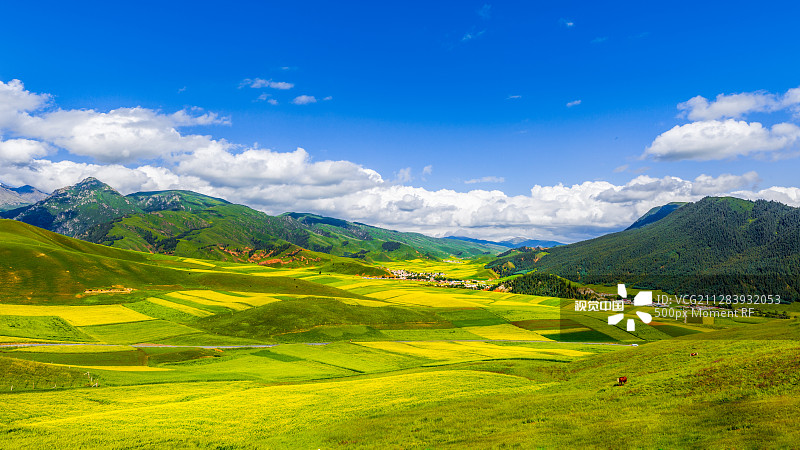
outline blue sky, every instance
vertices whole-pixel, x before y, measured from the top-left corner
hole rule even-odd
[[[32,167],[10,149],[16,169],[0,172],[0,181],[36,183],[47,189],[114,164],[132,170],[143,166],[163,168],[170,176],[118,177],[116,188],[182,187],[223,195],[272,213],[302,209],[437,235],[457,233],[490,238],[518,236],[576,240],[614,230],[660,201],[736,192],[745,197],[766,197],[792,203],[797,197],[798,111],[791,89],[800,87],[800,32],[796,26],[800,5],[793,2],[555,2],[345,2],[164,2],[107,2],[6,4],[0,24],[0,81],[20,80],[24,87],[14,90],[48,97],[39,108],[25,114],[44,119],[24,126],[10,120],[0,127],[1,139],[41,142],[48,149],[25,154],[50,165]],[[180,110],[195,118],[212,113],[217,118],[160,124],[184,137],[207,135],[229,155],[269,150],[263,164],[281,165],[267,158],[300,157],[300,166],[338,160],[342,173],[315,166],[329,177],[342,177],[332,190],[308,188],[321,183],[251,177],[246,185],[228,186],[217,175],[189,170],[184,156],[200,147],[166,144],[157,151],[109,150],[107,156],[53,130],[53,110],[105,112],[137,107],[165,119]],[[376,186],[350,183],[349,169],[380,175],[380,189],[395,189],[368,205],[344,201],[343,197]],[[531,188],[581,185],[588,182],[605,182],[575,195],[574,210],[553,207],[561,202]],[[446,212],[472,201],[455,195],[449,205],[442,190],[458,193],[500,191],[514,202],[476,193],[471,211]],[[695,143],[687,142],[712,128],[726,134],[728,141]],[[638,176],[642,190],[610,203],[602,191],[628,192]],[[711,107],[677,106],[697,96],[706,98]],[[655,146],[657,138],[677,126],[697,127],[675,130]],[[715,110],[714,100],[718,95],[747,94],[723,99]],[[378,213],[391,204],[398,208],[393,216]],[[695,188],[711,178],[716,188]],[[207,152],[206,164],[213,165],[215,156]]]

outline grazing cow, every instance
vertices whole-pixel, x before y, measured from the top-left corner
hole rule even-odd
[[[696,356],[699,354],[695,352],[694,352],[689,355],[692,357]]]
[[[628,380],[626,376],[621,376],[623,377],[618,377],[617,382],[617,386],[622,386],[626,384]]]

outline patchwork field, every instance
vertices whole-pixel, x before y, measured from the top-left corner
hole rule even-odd
[[[2,245],[38,246],[52,261],[81,261],[81,268],[64,280],[21,280],[20,272],[36,273],[44,258],[13,257],[0,283],[0,371],[0,448],[58,448],[67,442],[74,448],[178,447],[183,448],[409,448],[606,447],[610,441],[632,447],[793,447],[800,438],[793,417],[800,404],[800,326],[796,320],[719,320],[712,324],[657,320],[648,325],[638,322],[634,332],[607,323],[607,312],[576,312],[572,301],[557,298],[439,287],[416,281],[366,278],[314,268],[285,269],[123,252],[29,231]],[[463,278],[479,277],[479,262],[410,262],[406,270],[446,273]],[[131,292],[85,293],[86,289],[123,285]],[[635,318],[638,308],[627,308],[624,318]],[[629,377],[626,386],[615,386],[619,376]]]

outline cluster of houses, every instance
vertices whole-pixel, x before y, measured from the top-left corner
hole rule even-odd
[[[421,272],[416,272],[401,269],[397,270],[388,270],[392,273],[392,277],[362,277],[365,278],[383,278],[409,280],[425,281],[440,287],[461,288],[465,289],[482,290],[490,289],[493,286],[487,282],[478,280],[464,280],[448,278],[446,274],[439,272],[435,273]]]

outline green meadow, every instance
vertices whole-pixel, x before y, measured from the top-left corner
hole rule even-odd
[[[800,406],[800,322],[796,319],[722,319],[707,323],[659,319],[630,331],[607,323],[608,312],[577,312],[572,300],[507,293],[437,287],[418,281],[361,277],[331,265],[308,268],[279,268],[138,253],[83,243],[11,221],[0,221],[0,431],[0,448],[134,448],[561,448],[585,447],[712,448],[795,447],[800,440],[795,414]],[[482,265],[474,261],[448,262],[409,261],[406,271],[443,272],[454,278],[480,278]],[[625,319],[653,309],[627,307]],[[620,376],[628,377],[626,385],[616,386]]]

